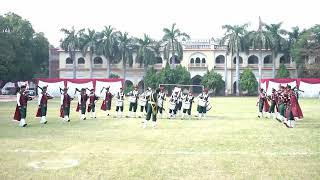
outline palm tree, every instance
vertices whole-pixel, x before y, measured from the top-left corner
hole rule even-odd
[[[144,34],[144,38],[142,39],[136,39],[138,48],[137,55],[137,60],[140,64],[140,66],[141,68],[143,64],[144,70],[144,78],[146,74],[148,69],[148,66],[151,65],[155,64],[156,60],[155,53],[153,49],[154,47],[154,42],[148,35]]]
[[[273,24],[267,25],[267,24],[265,25],[267,30],[269,31],[271,38],[272,59],[273,62],[272,71],[273,78],[275,78],[275,59],[279,52],[283,51],[284,48],[283,48],[286,42],[286,40],[281,36],[286,34],[286,31],[282,29],[281,28],[282,23],[276,23],[278,24]]]
[[[78,33],[72,26],[71,30],[65,29],[61,29],[61,33],[62,31],[65,35],[65,37],[61,42],[61,48],[68,52],[71,59],[73,63],[73,77],[75,80],[76,76],[76,68],[75,53],[79,48],[79,34],[81,34],[83,30],[79,30]]]
[[[248,26],[248,24],[245,24],[241,25],[235,25],[233,26],[229,25],[225,25],[221,27],[224,29],[226,29],[226,32],[224,36],[221,40],[221,44],[226,44],[228,49],[228,52],[231,53],[232,57],[235,53],[236,55],[236,91],[237,97],[239,94],[239,53],[247,50],[248,49],[247,45],[248,45],[246,37],[247,33],[246,29]]]
[[[259,80],[259,84],[258,88],[260,87],[262,76],[262,65],[263,61],[262,50],[265,49],[269,49],[271,45],[271,38],[272,38],[269,32],[264,29],[264,25],[262,22],[260,16],[259,18],[259,27],[257,31],[253,31],[249,33],[249,37],[252,44],[251,44],[253,49],[259,49],[259,60],[258,65],[259,77],[258,82]]]
[[[116,33],[114,28],[109,25],[110,26],[105,26],[105,29],[102,31],[99,43],[99,47],[98,52],[99,54],[103,54],[107,60],[107,76],[109,79],[111,72],[111,64],[119,58],[119,54],[118,43],[116,38],[117,33]]]
[[[164,45],[164,58],[170,61],[170,59],[169,57],[171,52],[172,64],[173,64],[172,66],[173,68],[176,62],[175,54],[177,54],[178,58],[181,59],[182,59],[183,55],[183,50],[181,42],[180,44],[180,39],[184,38],[189,39],[190,37],[189,35],[185,33],[180,31],[179,29],[175,27],[177,23],[173,23],[171,29],[169,28],[164,28],[163,31],[165,33],[162,39],[165,44]]]
[[[132,38],[128,38],[128,34],[127,32],[123,33],[119,31],[118,33],[117,31],[117,37],[119,44],[119,50],[121,54],[121,58],[123,65],[123,78],[125,81],[126,77],[126,64],[128,63],[129,59],[132,54],[132,48],[133,50],[132,43]]]
[[[87,34],[85,33],[81,33],[80,36],[80,49],[84,57],[88,53],[89,53],[90,67],[90,78],[92,78],[93,60],[93,56],[95,53],[97,49],[98,41],[98,33],[94,32],[96,31],[94,30],[87,29]]]

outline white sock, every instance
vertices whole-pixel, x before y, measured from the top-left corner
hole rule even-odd
[[[96,112],[93,112],[93,118],[96,118]]]
[[[144,120],[143,127],[144,128],[148,127],[147,126],[147,120]]]
[[[42,116],[40,122],[41,123],[45,123],[46,121],[46,117],[44,116]]]
[[[152,126],[154,129],[157,125],[157,122],[156,121],[152,121]]]
[[[25,119],[21,118],[23,119],[20,119],[19,126],[22,127],[26,124]]]

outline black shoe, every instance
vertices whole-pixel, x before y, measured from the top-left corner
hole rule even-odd
[[[86,120],[86,118],[85,118],[82,120]]]
[[[70,122],[70,118],[69,120],[66,122]]]
[[[43,123],[46,124],[47,124],[47,120],[46,122]]]
[[[27,125],[28,124],[24,124],[23,127],[26,127]]]

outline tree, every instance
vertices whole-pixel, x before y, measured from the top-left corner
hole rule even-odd
[[[289,78],[290,76],[290,74],[288,70],[284,64],[281,64],[277,73],[276,78]]]
[[[67,52],[68,52],[71,59],[73,63],[73,77],[75,80],[76,76],[76,65],[75,56],[76,50],[78,50],[80,46],[79,38],[79,34],[81,34],[83,30],[77,31],[76,31],[73,26],[70,30],[62,28],[61,31],[62,32],[65,34],[65,38],[62,40],[61,44],[61,48]]]
[[[119,50],[117,39],[117,33],[113,27],[109,25],[110,26],[105,26],[105,28],[102,32],[101,34],[102,38],[99,42],[99,47],[98,54],[103,54],[107,60],[107,76],[110,77],[111,71],[111,63],[112,63],[120,59],[120,55]]]
[[[87,53],[89,53],[90,69],[90,78],[92,78],[93,68],[93,55],[95,54],[98,47],[98,42],[99,36],[98,38],[98,33],[95,32],[95,30],[87,29],[87,33],[83,32],[80,35],[80,51],[82,52],[83,56],[86,56]]]
[[[136,39],[138,48],[136,59],[137,57],[137,63],[138,61],[140,63],[140,67],[144,66],[144,77],[146,77],[147,72],[149,64],[150,65],[152,65],[156,63],[156,59],[155,54],[152,47],[154,42],[148,35],[144,34],[144,38],[142,39]],[[146,84],[145,81],[144,84]]]
[[[128,33],[127,32],[123,33],[119,31],[117,34],[117,36],[119,44],[119,50],[120,52],[123,65],[123,79],[126,79],[126,65],[130,59],[128,58],[132,57],[132,50],[133,48],[131,42],[132,44],[132,39],[128,37]]]
[[[235,26],[228,25],[221,26],[223,27],[221,28],[226,29],[226,32],[224,36],[221,41],[221,44],[227,44],[228,52],[231,53],[232,57],[235,53],[236,55],[236,93],[238,97],[239,95],[239,53],[248,50],[248,41],[246,28],[248,27],[248,24],[243,24],[245,25],[233,25]]]
[[[270,37],[271,41],[272,57],[273,66],[272,71],[272,76],[274,79],[275,75],[275,59],[279,52],[283,52],[285,46],[287,42],[286,41],[286,40],[281,36],[286,34],[286,31],[282,29],[281,28],[282,23],[276,23],[278,24],[274,24],[266,25],[266,28],[270,34],[271,38]]]
[[[253,95],[257,94],[258,84],[257,80],[251,69],[246,69],[241,73],[240,78],[240,87],[241,91],[246,91],[248,95]]]
[[[190,37],[189,35],[185,33],[180,31],[180,29],[176,28],[176,23],[173,23],[171,27],[172,28],[164,28],[163,31],[165,33],[162,39],[164,43],[164,58],[168,60],[166,61],[170,61],[170,54],[171,52],[172,64],[173,64],[172,67],[174,67],[176,60],[175,55],[177,54],[179,60],[180,58],[180,61],[183,57],[183,49],[181,44],[180,41],[183,38],[189,39]]]
[[[155,69],[154,68],[150,68],[147,72],[145,77],[144,78],[145,85],[146,87],[150,87],[154,89],[157,87],[158,87],[159,83],[158,79],[158,75]]]
[[[44,35],[43,33],[35,33],[33,38],[32,41],[33,46],[32,49],[32,59],[38,70],[35,74],[34,76],[37,77],[48,77],[49,73],[49,68],[48,70],[49,62],[49,43],[47,39]]]
[[[253,49],[259,49],[259,61],[258,65],[259,73],[259,84],[261,83],[262,75],[262,64],[263,62],[262,49],[269,49],[271,45],[271,34],[267,31],[264,28],[265,24],[263,23],[262,22],[260,16],[259,19],[259,27],[257,31],[254,31],[250,33],[250,37],[252,44]],[[273,61],[274,63],[274,60]]]
[[[202,78],[201,84],[206,87],[214,91],[212,92],[215,94],[216,94],[220,91],[223,90],[225,85],[223,80],[221,74],[217,73],[212,70],[211,71],[207,71],[207,72]]]

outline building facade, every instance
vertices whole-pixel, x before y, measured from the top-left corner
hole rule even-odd
[[[182,42],[184,50],[183,58],[182,61],[175,62],[176,64],[180,64],[188,69],[191,75],[192,83],[196,85],[200,83],[200,79],[207,71],[212,69],[221,74],[223,78],[227,83],[227,94],[231,94],[235,93],[236,69],[236,60],[235,55],[227,54],[226,47],[217,44],[211,40],[191,40]],[[240,67],[240,74],[244,69],[248,68],[252,69],[258,80],[258,65],[259,59],[262,59],[262,78],[272,78],[272,58],[271,51],[267,50],[262,50],[262,58],[259,50],[249,50],[249,53],[240,53],[240,57],[239,61]],[[59,69],[58,69],[60,78],[73,78],[73,63],[68,53],[62,50],[59,50]],[[132,68],[127,65],[126,72],[126,77],[125,84],[136,84],[143,87],[143,80],[144,70],[139,63],[133,63]],[[89,78],[90,76],[89,70],[90,64],[89,55],[83,56],[81,52],[77,52],[75,57],[76,65],[77,78]],[[93,58],[93,78],[107,78],[107,61],[105,57],[94,55]],[[281,63],[285,65],[289,71],[291,77],[296,77],[296,67],[294,62],[282,54],[278,54],[275,60],[275,68],[277,73]],[[115,64],[111,64],[111,72],[118,75],[122,78],[124,74],[122,62]],[[153,67],[157,70],[162,69],[167,62],[162,57]],[[135,60],[135,54],[133,58]]]

